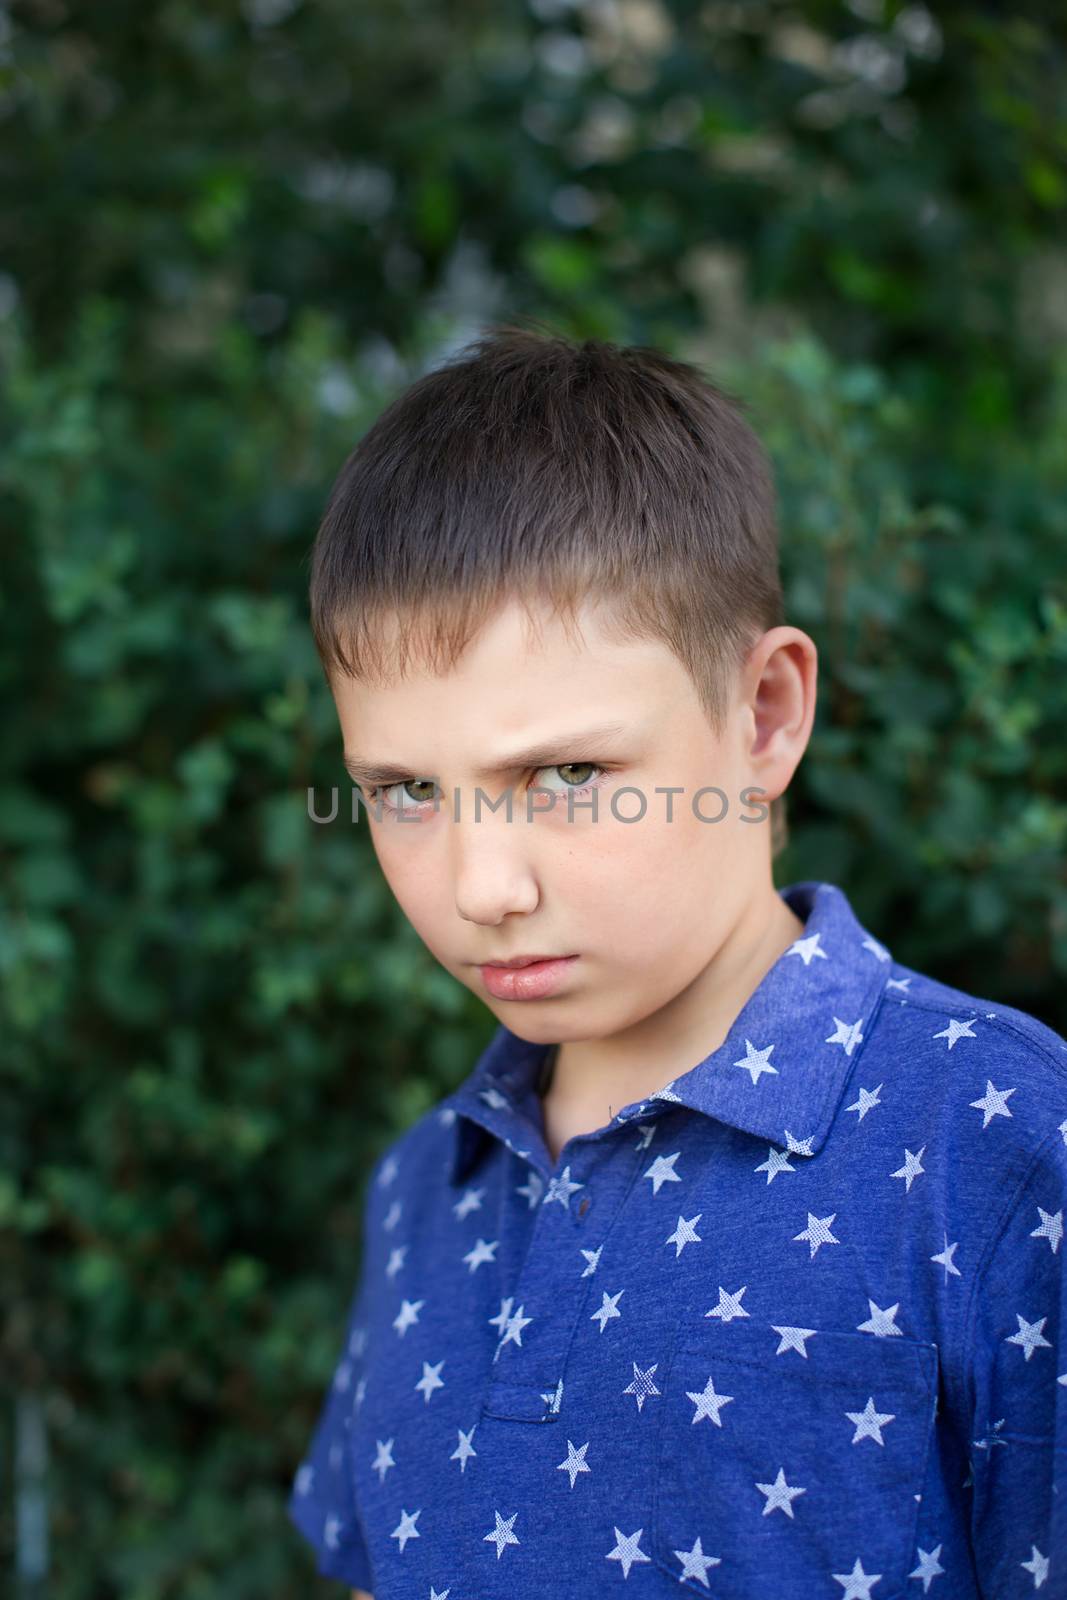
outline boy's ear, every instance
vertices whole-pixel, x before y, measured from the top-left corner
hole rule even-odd
[[[809,741],[814,719],[817,689],[818,650],[809,635],[792,626],[778,626],[764,634],[750,654],[746,667],[747,703],[751,713],[752,738],[746,753],[754,779],[771,799],[776,799],[787,787]]]

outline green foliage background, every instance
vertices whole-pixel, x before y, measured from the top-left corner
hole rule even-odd
[[[1067,111],[1063,42],[1043,6],[923,5],[546,0],[217,0],[25,0],[0,15],[1,694],[0,787],[0,1573],[12,1573],[16,1538],[12,1473],[15,1398],[39,1395],[49,1429],[49,1595],[58,1600],[260,1600],[327,1591],[282,1507],[335,1363],[358,1263],[362,1186],[373,1155],[469,1072],[494,1019],[431,960],[392,904],[360,827],[313,827],[304,793],[343,782],[338,731],[306,623],[307,555],[328,487],[351,445],[396,390],[498,315],[533,313],[576,335],[655,343],[698,362],[749,400],[778,467],[788,616],[820,646],[820,704],[814,739],[790,792],[791,839],[775,878],[832,877],[899,958],[1067,1029],[1067,358]]]

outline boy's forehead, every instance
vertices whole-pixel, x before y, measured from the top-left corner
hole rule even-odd
[[[411,661],[404,676],[374,682],[345,678],[335,681],[334,694],[348,757],[402,764],[407,747],[422,748],[429,739],[437,750],[469,749],[474,757],[496,760],[515,750],[586,732],[602,741],[652,730],[681,715],[688,696],[695,700],[695,689],[677,658],[657,640],[621,641],[608,635],[593,608],[585,608],[570,631],[555,617],[541,617],[534,633],[521,607],[495,614],[449,670],[436,671],[424,661]]]

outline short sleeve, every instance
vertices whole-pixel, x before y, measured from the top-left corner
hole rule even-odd
[[[973,1495],[970,1524],[975,1571],[982,1596],[1005,1597],[1041,1591],[1051,1596],[1067,1596],[1067,1299],[1064,1270],[1064,1216],[1067,1205],[1067,1121],[1043,1142],[1017,1195],[1012,1200],[979,1276],[973,1309],[971,1349],[974,1402],[970,1448]]]
[[[366,1336],[364,1316],[367,1301],[368,1261],[366,1237],[371,1198],[365,1198],[363,1258],[359,1281],[349,1309],[343,1346],[307,1451],[295,1475],[286,1514],[313,1547],[321,1576],[343,1580],[352,1586],[374,1592],[370,1564],[353,1494],[346,1449],[350,1423],[361,1379]]]

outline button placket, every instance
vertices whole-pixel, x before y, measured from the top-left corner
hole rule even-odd
[[[564,1193],[571,1233],[587,1243],[593,1237],[601,1248],[646,1165],[649,1139],[629,1136],[619,1127],[590,1136],[581,1136],[588,1165],[578,1166],[572,1157],[558,1165],[537,1209],[537,1217],[523,1264],[510,1297],[513,1306],[541,1307],[543,1337],[535,1353],[510,1341],[493,1364],[483,1406],[483,1416],[523,1422],[552,1422],[560,1411],[569,1352],[582,1315],[589,1314],[590,1299],[596,1299],[594,1275],[581,1272],[568,1256],[568,1242],[557,1233],[561,1219],[554,1215]],[[600,1202],[593,1206],[593,1177],[600,1193]],[[598,1226],[591,1236],[587,1220],[595,1214]],[[605,1209],[606,1198],[613,1189],[614,1197]],[[565,1193],[574,1183],[582,1186]]]
[[[510,1297],[512,1306],[539,1307],[536,1351],[511,1341],[498,1346],[483,1406],[483,1415],[500,1419],[536,1422],[552,1421],[559,1409],[562,1394],[563,1366],[570,1339],[575,1313],[569,1308],[567,1296],[553,1279],[554,1272],[562,1270],[563,1252],[560,1248],[559,1229],[563,1219],[553,1215],[548,1193],[542,1199],[520,1275]],[[574,1217],[568,1202],[568,1216]]]
[[[614,1139],[589,1140],[593,1160],[584,1169],[565,1162],[543,1197],[520,1274],[510,1297],[513,1307],[525,1306],[527,1317],[537,1305],[542,1322],[536,1353],[511,1341],[499,1347],[499,1355],[492,1365],[482,1415],[501,1419],[543,1422],[552,1421],[560,1411],[567,1359],[575,1329],[593,1294],[594,1279],[569,1258],[567,1242],[558,1231],[564,1220],[553,1215],[562,1198],[550,1198],[554,1189],[565,1194],[568,1184],[590,1185],[595,1172],[601,1186],[612,1182],[611,1165],[636,1158],[630,1145],[639,1141]],[[614,1212],[593,1206],[591,1194],[576,1190],[567,1197],[567,1214],[572,1232],[588,1237],[586,1220],[595,1210],[605,1238],[633,1186],[633,1172],[624,1173],[621,1165],[613,1179],[617,1186]],[[559,1180],[569,1168],[570,1178],[560,1186]]]

